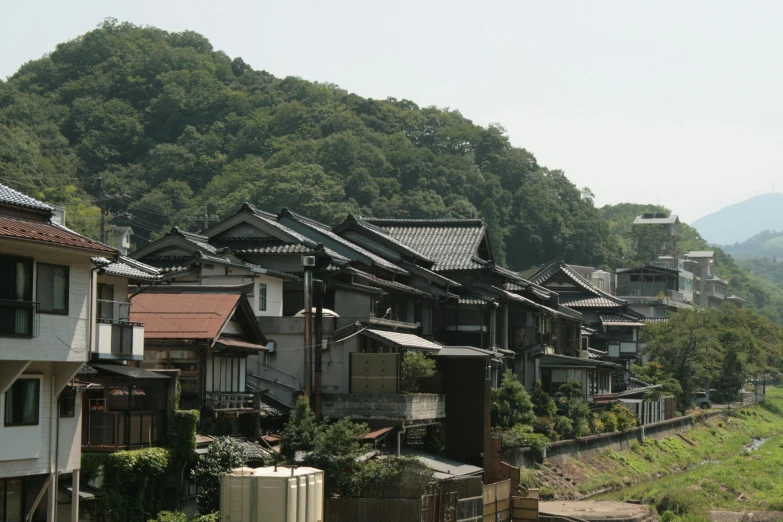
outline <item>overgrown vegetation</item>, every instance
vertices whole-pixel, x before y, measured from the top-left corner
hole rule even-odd
[[[435,361],[421,352],[409,350],[405,352],[401,365],[401,391],[404,393],[418,393],[421,381],[435,376]]]
[[[523,470],[522,483],[530,487],[539,487],[548,498],[571,498],[612,488],[619,491],[604,494],[596,499],[641,499],[671,511],[674,504],[684,506],[684,512],[697,518],[704,508],[725,509],[776,509],[776,499],[780,498],[779,484],[769,489],[769,480],[775,481],[781,466],[777,459],[783,457],[783,439],[779,436],[783,431],[783,394],[780,389],[769,391],[767,403],[697,421],[690,431],[660,440],[648,438],[644,444],[636,442],[626,451],[607,450],[595,456],[566,459],[555,464],[545,463],[538,469]],[[753,439],[773,437],[757,451],[747,451]],[[748,500],[737,500],[743,492]],[[679,503],[684,496],[688,503]]]
[[[344,497],[369,496],[383,496],[385,491],[407,491],[414,496],[403,498],[420,498],[426,485],[432,479],[432,472],[411,459],[395,457],[388,457],[378,460],[363,461],[359,458],[369,450],[369,445],[365,443],[364,436],[370,431],[366,424],[352,422],[349,417],[331,423],[328,418],[318,423],[306,397],[302,396],[298,399],[296,407],[291,413],[282,435],[282,454],[288,464],[306,465],[324,470],[326,494]]]
[[[642,340],[646,345],[646,354],[658,365],[642,368],[642,375],[667,385],[670,390],[676,392],[677,388],[669,379],[675,379],[682,389],[678,399],[683,410],[690,405],[690,396],[693,391],[715,388],[721,398],[732,399],[747,379],[781,367],[781,348],[783,344],[783,329],[750,310],[743,310],[726,303],[721,309],[680,310],[671,315],[668,322],[648,325],[642,330]]]
[[[220,505],[220,477],[233,469],[241,466],[244,462],[244,449],[238,441],[229,437],[218,437],[213,440],[208,449],[207,453],[199,458],[191,472],[192,479],[198,487],[198,506],[200,514],[209,514],[219,511]]]
[[[156,515],[163,505],[164,497],[164,490],[170,467],[169,452],[163,448],[147,448],[143,449],[105,454],[88,453],[82,456],[82,470],[85,481],[100,476],[101,484],[99,493],[90,504],[91,515],[96,522],[144,522]]]
[[[639,499],[656,507],[663,520],[707,520],[709,510],[749,511],[783,511],[783,485],[778,476],[783,464],[783,413],[780,407],[783,403],[783,393],[778,389],[768,394],[768,404],[741,410],[727,417],[714,419],[688,433],[688,437],[695,443],[695,447],[676,448],[676,440],[652,441],[629,452],[626,459],[629,463],[640,456],[648,463],[647,469],[658,469],[671,461],[670,453],[680,453],[678,467],[685,471],[651,482],[646,482],[606,497],[622,499]],[[771,437],[753,451],[748,445],[752,438]]]

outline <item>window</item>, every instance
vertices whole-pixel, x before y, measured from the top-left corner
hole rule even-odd
[[[5,426],[13,426],[38,425],[39,421],[39,410],[40,380],[36,378],[21,378],[16,380],[6,393],[5,400]]]
[[[0,335],[18,336],[25,337],[33,336],[34,308],[32,301],[32,260],[12,257],[0,257]]]
[[[68,314],[69,272],[68,267],[44,264],[38,264],[37,297],[39,304],[39,310],[42,312],[64,314]]]
[[[13,479],[0,479],[0,521],[7,522],[20,522],[23,520],[22,515],[22,509],[23,505],[22,500],[23,481],[20,477]]]
[[[109,284],[99,283],[98,286],[98,320],[112,321],[114,318],[114,286]]]
[[[266,311],[267,307],[267,285],[259,282],[259,311]]]
[[[71,418],[75,416],[75,406],[76,392],[74,388],[70,387],[66,387],[66,389],[61,393],[59,401],[59,414],[61,418]]]

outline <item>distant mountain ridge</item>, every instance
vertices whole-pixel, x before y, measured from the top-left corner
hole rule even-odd
[[[727,206],[720,210],[696,220],[691,225],[697,229],[702,237],[712,244],[727,245],[742,242],[763,231],[776,230],[783,230],[783,193],[769,193],[756,196],[741,202]]]

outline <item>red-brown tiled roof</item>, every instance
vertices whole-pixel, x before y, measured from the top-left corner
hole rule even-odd
[[[212,339],[216,338],[236,307],[241,297],[239,293],[163,293],[143,292],[132,298],[130,321],[144,323],[145,339]]]
[[[45,222],[34,222],[0,216],[0,237],[32,241],[83,249],[91,251],[113,254],[119,253],[116,249],[80,235],[65,228]]]

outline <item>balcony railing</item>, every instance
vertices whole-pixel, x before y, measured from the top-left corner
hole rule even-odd
[[[89,412],[86,417],[86,422],[82,434],[82,445],[93,450],[112,450],[149,445],[159,445],[165,443],[165,416],[163,412],[130,412],[130,426],[128,426],[128,412]],[[130,440],[128,444],[128,431]]]
[[[143,353],[143,325],[138,323],[114,321],[103,319],[98,319],[97,331],[96,334],[97,348],[96,353],[98,357],[111,355],[115,358],[125,358],[140,357]]]
[[[38,336],[39,321],[38,320],[38,303],[29,301],[7,300],[0,300],[0,336],[11,337],[32,338]]]
[[[214,410],[256,410],[260,409],[260,402],[259,395],[255,393],[219,392],[206,392],[206,405]]]

